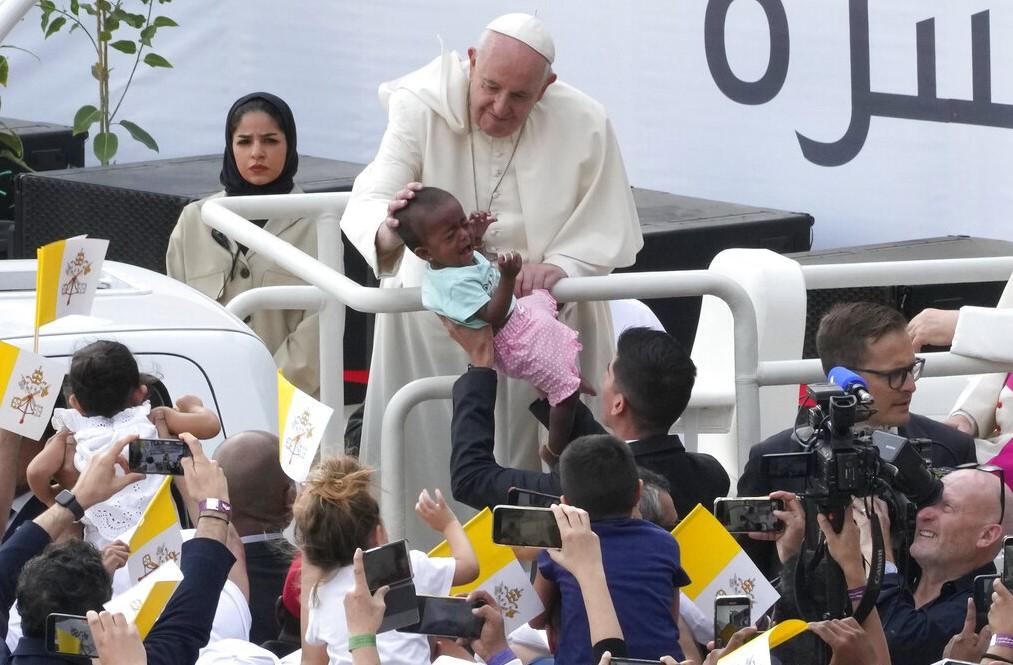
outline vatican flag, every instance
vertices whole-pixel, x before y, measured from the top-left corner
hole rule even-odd
[[[0,342],[0,386],[4,387],[0,406],[0,428],[19,434],[33,440],[41,439],[62,386],[65,370],[61,363],[12,345]]]
[[[69,314],[89,315],[99,283],[102,265],[109,244],[109,240],[89,239],[84,235],[54,242],[37,249],[36,304],[35,330],[48,323]]]
[[[279,457],[282,468],[289,477],[297,482],[305,481],[329,421],[333,414],[333,409],[321,403],[286,380],[279,369],[277,377],[279,417]]]
[[[697,505],[678,525],[672,532],[680,546],[681,564],[692,582],[681,590],[709,617],[713,619],[714,597],[726,595],[746,595],[752,599],[751,615],[754,621],[769,609],[780,597],[778,593],[726,529],[714,516],[701,505]]]
[[[183,578],[183,574],[175,562],[169,560],[140,582],[105,603],[104,609],[112,613],[122,613],[127,621],[136,625],[142,640],[144,639],[160,615],[178,585]]]
[[[489,508],[485,508],[463,527],[476,553],[480,567],[479,577],[473,583],[452,588],[451,595],[469,592],[477,588],[486,591],[495,598],[503,612],[506,634],[510,633],[545,610],[530,581],[530,577],[517,560],[511,547],[495,544],[492,540],[493,515]],[[428,553],[432,557],[451,557],[449,544],[445,540]]]
[[[179,519],[171,492],[172,476],[166,476],[146,508],[139,523],[134,530],[119,538],[129,545],[131,553],[127,560],[127,568],[131,584],[137,584],[155,572],[162,565],[168,562],[179,563],[183,541]]]
[[[808,624],[804,621],[796,619],[791,619],[779,623],[746,644],[719,659],[719,665],[771,665],[771,659],[770,650],[802,633],[808,629]]]

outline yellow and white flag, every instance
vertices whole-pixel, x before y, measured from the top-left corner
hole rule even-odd
[[[37,440],[42,437],[62,386],[65,369],[61,363],[12,345],[0,342],[0,386],[4,387],[0,406],[0,428]]]
[[[333,410],[297,388],[286,380],[279,369],[277,382],[278,387],[279,425],[279,457],[282,468],[287,475],[297,482],[305,481],[329,421],[333,414]]]
[[[90,239],[82,235],[51,243],[37,249],[36,306],[35,329],[61,317],[72,314],[89,315],[99,283],[102,265],[110,241],[101,239]]]
[[[771,665],[770,650],[775,647],[795,637],[808,629],[808,625],[804,620],[792,619],[779,623],[741,647],[719,659],[718,664],[723,665]]]
[[[681,565],[691,579],[691,584],[681,589],[699,608],[713,620],[714,597],[726,595],[748,595],[752,601],[751,615],[755,621],[776,602],[780,595],[719,521],[701,505],[697,505],[678,525],[672,532],[680,547]]]
[[[103,608],[112,613],[122,613],[128,622],[134,623],[137,627],[142,640],[144,639],[168,602],[184,575],[175,562],[170,560],[141,581],[104,604]]]
[[[131,584],[136,584],[151,575],[162,565],[168,562],[179,563],[183,540],[181,530],[181,526],[171,492],[172,476],[166,476],[146,508],[136,528],[121,538],[129,545],[131,553],[127,560],[127,568]]]
[[[493,596],[503,611],[506,634],[510,633],[544,611],[544,607],[530,581],[530,577],[517,560],[511,547],[495,544],[492,539],[493,516],[490,508],[486,508],[464,525],[464,530],[476,553],[480,567],[479,577],[472,583],[452,588],[451,595],[470,592],[475,589],[481,589]],[[428,553],[432,557],[452,557],[448,543],[444,541]]]

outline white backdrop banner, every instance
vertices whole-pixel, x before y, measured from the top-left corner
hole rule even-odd
[[[831,247],[960,233],[1013,240],[1013,227],[1005,221],[1013,204],[1013,3],[1000,0],[680,0],[548,0],[523,2],[443,0],[176,0],[155,7],[181,24],[158,32],[154,50],[173,62],[172,70],[140,67],[120,114],[154,134],[164,158],[222,151],[224,115],[235,97],[262,88],[288,100],[297,118],[301,153],[364,162],[372,158],[386,122],[376,97],[377,84],[421,66],[439,53],[440,42],[463,53],[493,16],[511,11],[538,12],[556,37],[556,73],[603,102],[613,118],[633,185],[689,195],[808,212],[816,216],[815,246]],[[12,80],[2,94],[4,116],[69,124],[80,105],[97,103],[91,44],[80,32],[43,38],[36,9],[5,40],[38,56],[8,50]],[[159,157],[123,135],[120,142],[119,163]],[[131,63],[129,56],[113,53],[113,100],[118,98]]]

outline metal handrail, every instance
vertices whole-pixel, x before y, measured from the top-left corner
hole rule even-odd
[[[939,259],[887,262],[848,263],[820,265],[802,265],[801,270],[808,290],[865,287],[892,285],[919,285],[945,283],[966,283],[996,281],[1007,281],[1013,273],[1013,257],[980,257],[960,259]]]

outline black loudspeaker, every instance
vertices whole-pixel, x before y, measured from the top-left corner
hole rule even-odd
[[[53,241],[81,234],[111,239],[107,259],[136,265],[164,274],[168,240],[183,207],[190,202],[221,190],[219,179],[222,158],[220,154],[100,167],[20,174],[16,179],[15,234],[15,257],[33,258],[38,247]],[[360,402],[364,395],[364,375],[369,363],[371,339],[366,315],[348,308],[346,318],[345,353],[347,403]],[[301,155],[296,184],[308,193],[348,191],[364,165]],[[346,274],[358,283],[367,284],[373,275],[347,238],[344,244]]]
[[[871,301],[897,308],[908,320],[926,308],[958,309],[964,305],[994,307],[1006,285],[1006,281],[956,284],[910,285],[890,285],[875,287],[809,290],[807,294],[807,313],[803,358],[817,358],[815,335],[820,319],[834,304],[859,301]],[[943,237],[800,253],[787,255],[804,265],[967,258],[1002,256],[1013,256],[1013,242],[964,236]]]
[[[633,192],[644,235],[644,247],[638,255],[634,266],[616,272],[637,272],[706,269],[717,253],[730,248],[764,248],[780,253],[805,251],[811,247],[811,228],[814,220],[810,215],[682,196],[661,192],[634,188]],[[688,349],[692,346],[699,318],[701,297],[651,300],[647,302],[667,330]]]
[[[20,139],[24,149],[23,160],[33,171],[46,171],[84,165],[84,145],[87,134],[73,136],[71,127],[47,123],[5,118],[0,118],[0,130],[14,132]],[[0,158],[0,258],[13,258],[16,239],[13,222],[15,211],[15,193],[14,178],[25,170],[22,166],[6,158]]]

